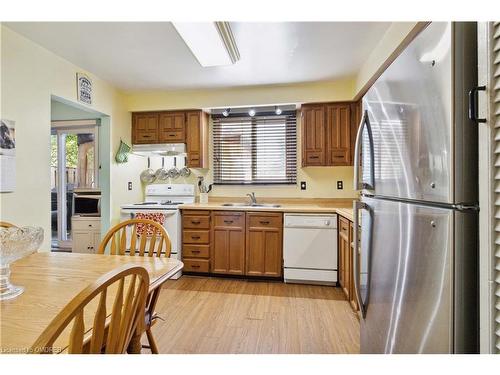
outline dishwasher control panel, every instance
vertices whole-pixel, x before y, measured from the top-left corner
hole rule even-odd
[[[328,215],[306,214],[284,214],[284,226],[290,228],[314,228],[337,229],[337,215],[335,214]]]

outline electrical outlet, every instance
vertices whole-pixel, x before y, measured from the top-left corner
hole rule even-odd
[[[337,181],[337,188],[338,190],[342,190],[343,188],[343,181]]]
[[[300,186],[301,190],[306,190],[306,183],[305,181],[301,181]]]
[[[131,191],[132,189],[132,182],[128,182],[128,190]]]

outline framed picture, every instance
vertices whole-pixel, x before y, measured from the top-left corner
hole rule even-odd
[[[15,151],[16,147],[15,136],[15,122],[10,120],[0,119],[0,176],[1,174],[0,183],[0,192],[13,192],[15,189]]]
[[[77,73],[77,100],[85,104],[90,105],[92,104],[92,81],[89,76],[83,73]]]

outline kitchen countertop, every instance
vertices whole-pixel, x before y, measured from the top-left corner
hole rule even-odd
[[[280,207],[263,207],[241,206],[223,206],[223,202],[214,202],[202,203],[184,204],[180,205],[178,209],[185,210],[212,210],[235,211],[275,212],[292,213],[336,213],[352,221],[353,219],[352,200],[350,201],[335,203],[337,202],[332,202],[318,203],[320,202],[302,203],[292,202],[288,203],[280,202],[275,200],[273,203],[280,204]],[[225,202],[231,202],[230,200]]]

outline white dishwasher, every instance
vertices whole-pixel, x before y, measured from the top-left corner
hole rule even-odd
[[[337,283],[337,215],[333,214],[284,214],[284,281],[290,283],[305,283],[333,285]]]

